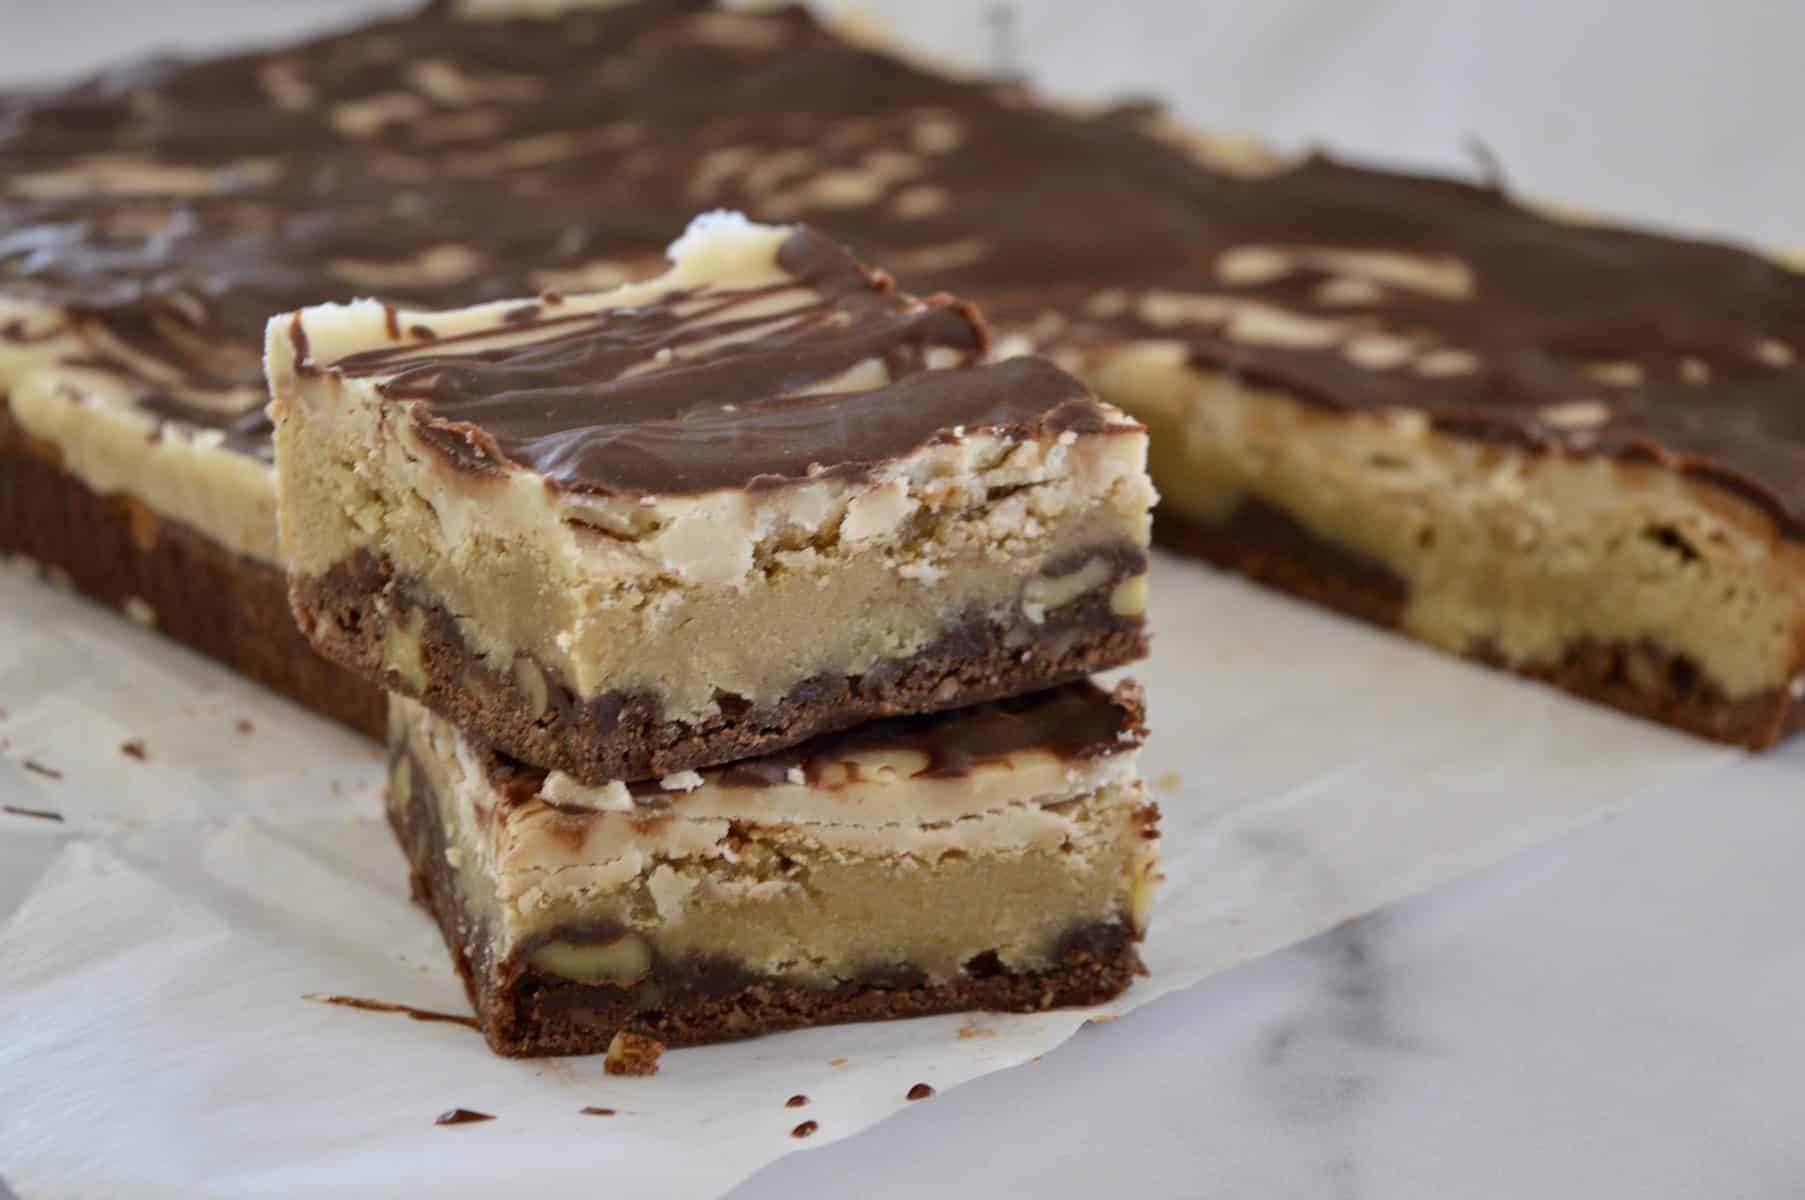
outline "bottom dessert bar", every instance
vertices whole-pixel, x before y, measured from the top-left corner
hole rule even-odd
[[[1157,812],[1135,775],[1134,754],[1143,737],[1138,690],[1081,684],[959,712],[875,723],[769,757],[652,782],[596,788],[519,765],[477,745],[412,700],[391,698],[389,815],[411,863],[415,894],[437,917],[491,1048],[509,1055],[597,1053],[623,1030],[675,1045],[704,1043],[805,1026],[972,1010],[1032,1010],[1106,1002],[1142,972],[1137,951],[1157,878]]]
[[[324,715],[378,738],[384,727],[384,693],[316,654],[293,622],[285,576],[277,567],[235,552],[178,521],[165,519],[128,495],[101,496],[56,464],[49,448],[34,443],[15,423],[0,397],[0,555],[22,555],[76,589]]]

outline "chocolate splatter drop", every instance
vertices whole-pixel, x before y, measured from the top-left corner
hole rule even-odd
[[[493,1115],[459,1107],[441,1113],[435,1120],[435,1125],[457,1125],[484,1122],[496,1119]]]

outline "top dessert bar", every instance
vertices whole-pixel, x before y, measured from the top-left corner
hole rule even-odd
[[[1792,266],[1729,246],[1635,232],[1521,203],[1501,187],[1373,170],[1183,131],[1145,104],[1082,112],[1048,105],[1014,83],[951,79],[835,37],[798,8],[759,14],[630,2],[543,19],[501,19],[445,5],[284,50],[124,71],[49,96],[0,98],[0,386],[26,439],[0,434],[0,544],[47,556],[94,540],[85,528],[48,544],[44,496],[51,485],[133,497],[152,513],[257,561],[233,570],[274,576],[266,438],[258,410],[257,333],[269,313],[364,294],[419,308],[605,285],[655,271],[661,241],[691,212],[720,204],[772,221],[804,221],[868,253],[921,295],[945,289],[981,302],[1004,351],[1039,348],[1152,428],[1154,480],[1166,495],[1156,535],[1343,609],[1711,736],[1766,745],[1805,716],[1805,278]],[[120,524],[115,564],[137,553],[128,522]]]
[[[1142,654],[1151,489],[1144,431],[1041,358],[982,364],[987,334],[972,311],[945,296],[916,301],[809,228],[758,226],[720,212],[700,218],[672,248],[668,275],[608,292],[422,313],[370,302],[316,307],[272,319],[267,334],[281,534],[298,622],[320,651],[363,676],[414,697],[512,756],[595,783],[661,776],[775,750],[869,718],[951,708],[1048,687]]]

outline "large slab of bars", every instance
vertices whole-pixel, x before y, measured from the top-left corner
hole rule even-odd
[[[546,17],[441,5],[286,49],[137,69],[43,95],[0,97],[0,453],[0,546],[64,569],[76,584],[318,707],[372,727],[378,696],[350,697],[342,674],[293,662],[292,638],[268,602],[278,569],[258,345],[269,313],[363,294],[415,308],[588,289],[655,272],[667,233],[697,208],[725,204],[769,220],[806,220],[881,260],[918,294],[952,290],[983,302],[1005,352],[1038,347],[1152,428],[1162,541],[1463,654],[1710,736],[1763,747],[1805,722],[1805,280],[1792,266],[1732,247],[1631,232],[1522,205],[1497,187],[1377,171],[1184,131],[1145,105],[1083,112],[1043,103],[1016,84],[950,79],[837,37],[803,12],[729,13],[693,3],[631,3]]]

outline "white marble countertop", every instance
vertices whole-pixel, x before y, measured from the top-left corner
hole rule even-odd
[[[1036,1064],[982,1078],[837,1145],[774,1163],[734,1194],[742,1200],[842,1193],[852,1178],[865,1196],[1206,1197],[1496,1197],[1777,1198],[1804,1195],[1805,1027],[1797,1015],[1805,986],[1805,877],[1805,743],[1742,769],[1736,795],[1709,788],[1653,797],[1617,818],[1159,1001],[1122,1021],[1090,1028]]]
[[[750,1198],[824,1194],[1196,1197],[1782,1197],[1803,1195],[1805,928],[1805,742],[1706,783],[1648,798],[1624,815],[1083,1032],[1036,1064],[982,1078],[838,1144],[775,1162],[734,1194]],[[1138,36],[1116,30],[1091,65],[1106,86],[1170,91],[1192,115],[1296,131],[1300,121],[1354,144],[1401,112],[1437,110],[1389,143],[1402,157],[1446,158],[1453,131],[1482,133],[1537,182],[1533,190],[1689,224],[1744,229],[1769,241],[1805,241],[1805,178],[1792,113],[1805,98],[1795,56],[1805,36],[1805,6],[1726,4],[1688,18],[1683,5],[1533,4],[1512,11],[1547,52],[1512,79],[1494,70],[1479,82],[1387,70],[1422,3],[1212,5],[1208,28],[1250,87],[1181,75],[1205,51],[1161,33],[1186,6],[1166,3]],[[91,0],[47,6],[0,0],[0,79],[52,76],[163,41],[210,45],[266,30],[273,37],[364,6],[353,4],[170,2],[154,28],[108,16],[127,6]],[[1070,40],[1078,4],[1018,5],[1024,56],[1054,83],[1073,86]],[[1499,9],[1459,2],[1438,7],[1437,38],[1466,45],[1497,31]],[[942,46],[961,17],[957,6],[869,4]],[[1649,121],[1627,102],[1581,108],[1606,85],[1697,110],[1682,122]],[[1333,112],[1302,71],[1395,80],[1349,87]],[[1568,122],[1560,136],[1536,140],[1558,108]],[[1323,53],[1337,35],[1346,52],[1329,71]],[[1514,85],[1523,97],[1520,113],[1498,99]],[[1434,97],[1464,97],[1466,119]],[[1612,29],[1637,51],[1612,55]],[[1311,47],[1305,56],[1284,50],[1287,35]],[[1533,57],[1526,33],[1506,42]]]

